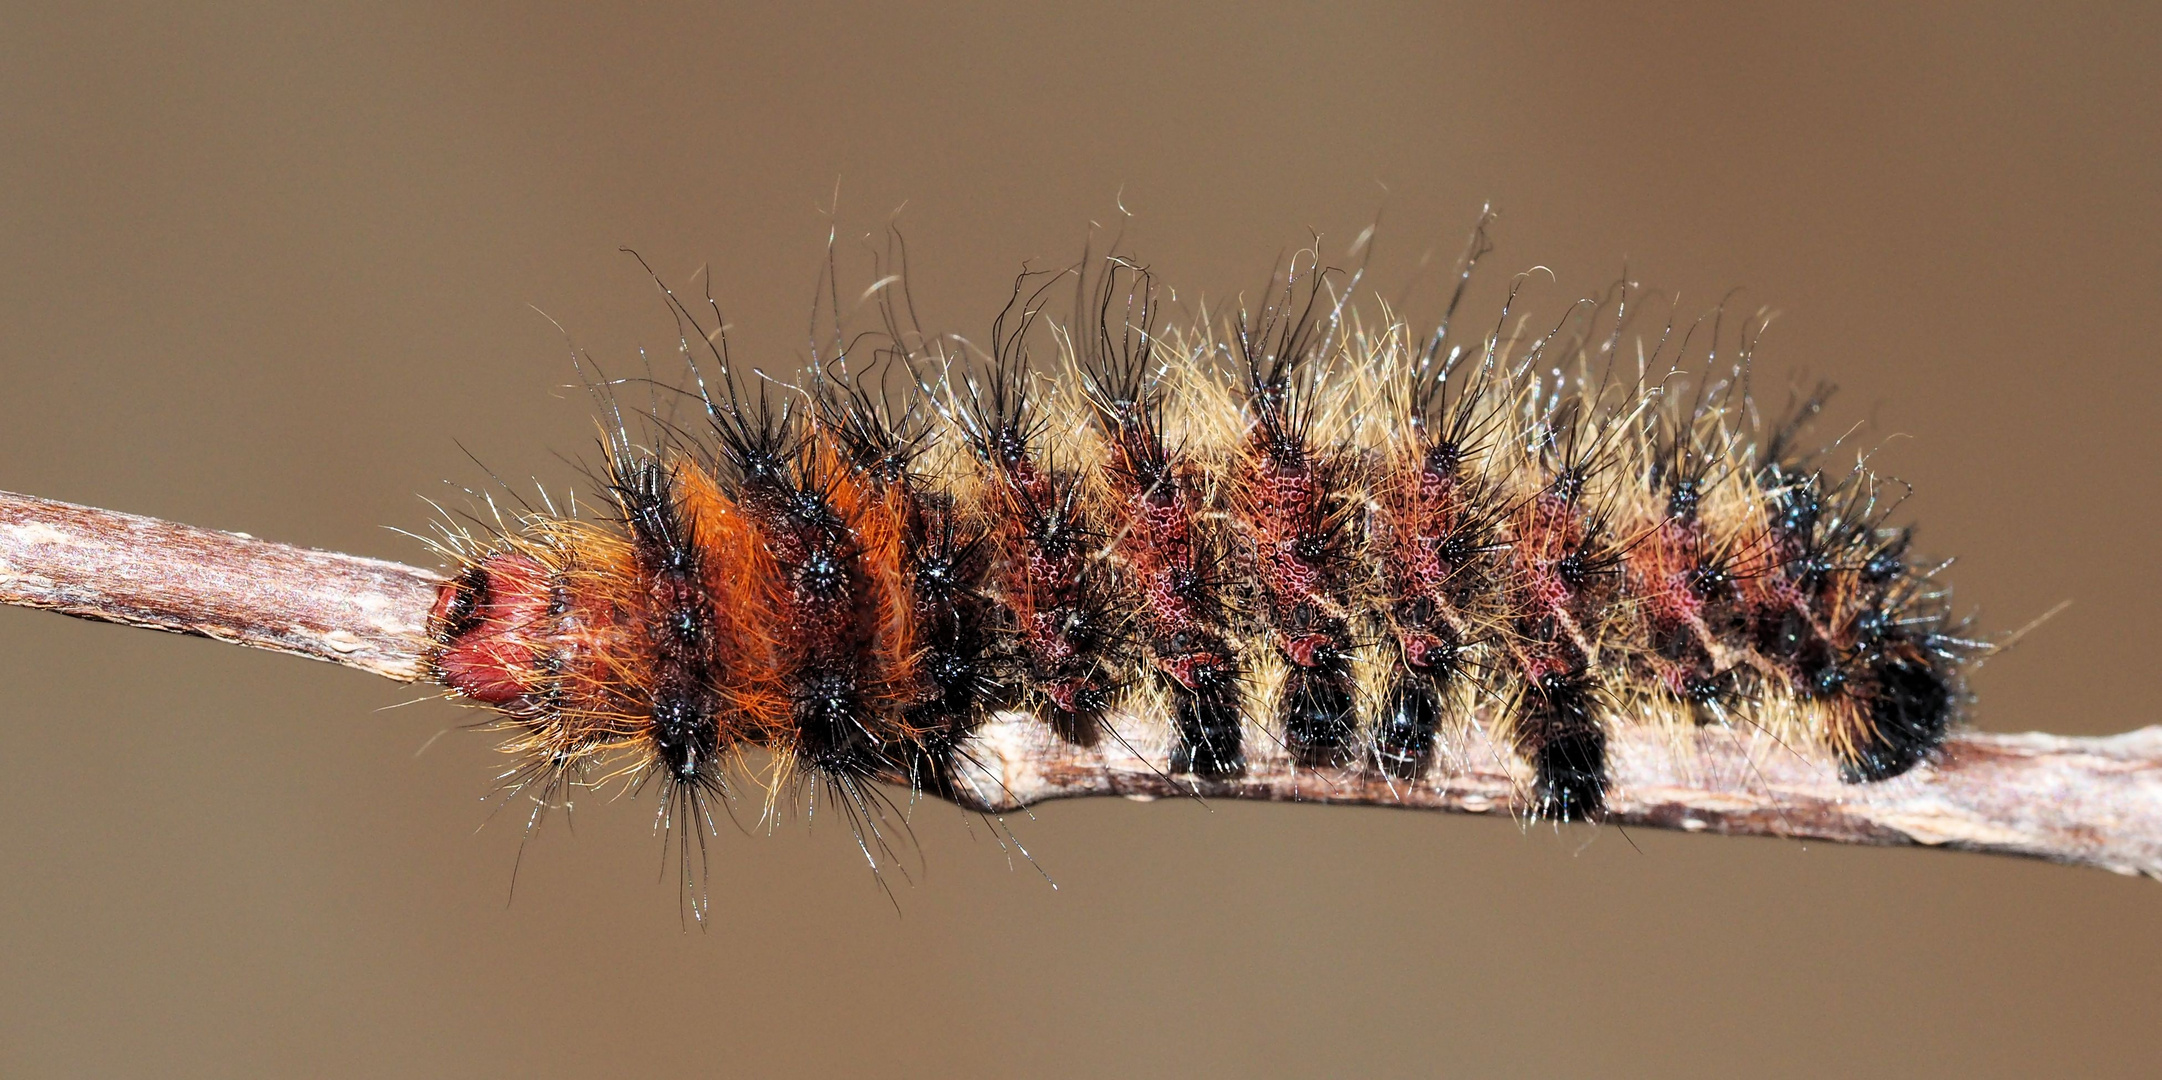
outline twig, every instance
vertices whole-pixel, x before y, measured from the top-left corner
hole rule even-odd
[[[1870,845],[1921,845],[2025,856],[2162,878],[2162,725],[2108,737],[1962,732],[1951,737],[1934,761],[1893,780],[1861,785],[1841,783],[1833,767],[1804,758],[1773,740],[1715,727],[1677,733],[1631,726],[1615,729],[1608,745],[1612,783],[1603,822],[1724,834],[1784,837]],[[1526,778],[1506,754],[1467,752],[1437,763],[1426,781],[1406,784],[1363,769],[1293,769],[1280,751],[1236,781],[1208,782],[1166,773],[1166,755],[1133,732],[1088,751],[1065,745],[1024,716],[1003,713],[982,731],[960,801],[997,812],[1054,799],[1111,795],[1145,798],[1182,796],[1375,805],[1524,817]],[[1489,746],[1484,730],[1474,726],[1457,740],[1464,748]]]
[[[1607,822],[1739,835],[1776,836],[1873,845],[1923,845],[2020,855],[2162,878],[2162,726],[2105,738],[1965,732],[1951,738],[1933,762],[1893,781],[1843,785],[1832,770],[1763,739],[1720,727],[1678,732],[1625,725],[1612,734]],[[428,570],[0,492],[0,603],[52,609],[71,615],[185,633],[326,660],[408,683],[426,678],[424,626],[443,577]],[[1176,796],[1366,804],[1522,816],[1528,812],[1523,779],[1477,728],[1459,734],[1423,782],[1394,781],[1362,769],[1292,769],[1280,754],[1261,753],[1243,779],[1210,783],[1168,774],[1163,738],[1132,717],[1120,723],[1124,737],[1084,751],[1067,745],[1021,714],[1000,714],[969,744],[956,802],[1000,812],[1052,799],[1112,795],[1145,798]]]
[[[335,662],[408,683],[424,678],[425,621],[443,578],[437,573],[400,564],[313,550],[149,518],[0,492],[0,603],[48,609],[79,617],[200,636]]]

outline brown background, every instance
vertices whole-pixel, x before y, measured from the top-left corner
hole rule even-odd
[[[593,432],[549,315],[618,367],[670,330],[624,243],[681,281],[709,260],[746,350],[781,366],[795,359],[828,221],[853,241],[905,201],[917,301],[934,325],[981,336],[1021,259],[1067,260],[1123,198],[1133,246],[1189,298],[1247,291],[1310,228],[1337,247],[1382,213],[1377,279],[1394,291],[1429,247],[1449,258],[1485,198],[1502,210],[1496,270],[1553,266],[1545,311],[1629,271],[1701,307],[1733,286],[1783,311],[1763,353],[1768,382],[1802,368],[1845,385],[1832,427],[1874,416],[1882,468],[1914,482],[1924,545],[1962,555],[1952,579],[1998,630],[2074,605],[1976,678],[1983,728],[2105,732],[2156,721],[2157,296],[2162,296],[2162,35],[2154,18],[2004,5],[1746,15],[1681,4],[1617,14],[1524,4],[1436,13],[1421,5],[1107,10],[655,7],[606,14],[542,5],[196,9],[6,5],[0,24],[0,487],[414,562],[426,495],[482,478],[459,444],[508,475],[567,483]],[[530,848],[508,907],[518,828],[481,822],[494,755],[456,709],[347,671],[192,641],[0,609],[0,1074],[924,1075],[2153,1074],[2162,1012],[2162,885],[1997,858],[1585,830],[1353,809],[1103,802],[1049,806],[1015,825],[1059,890],[943,805],[917,815],[924,869],[891,906],[833,825],[715,841],[714,928],[684,933],[643,803],[589,801],[575,836],[552,830]]]

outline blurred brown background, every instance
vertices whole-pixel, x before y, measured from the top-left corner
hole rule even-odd
[[[427,495],[482,478],[459,444],[508,475],[566,484],[593,431],[548,312],[604,361],[670,345],[670,326],[622,244],[682,282],[709,261],[744,350],[778,366],[796,358],[828,223],[851,244],[905,202],[915,297],[932,326],[981,336],[1022,259],[1065,260],[1124,201],[1131,245],[1188,298],[1233,296],[1314,228],[1336,249],[1382,213],[1375,281],[1394,292],[1429,248],[1451,259],[1484,199],[1501,210],[1495,271],[1553,266],[1542,311],[1630,272],[1700,308],[1732,286],[1783,311],[1762,353],[1768,383],[1802,368],[1844,384],[1830,427],[1873,418],[1881,468],[1913,482],[1924,547],[1959,554],[1958,593],[2002,631],[2068,598],[2074,606],[1976,677],[1981,727],[2101,733],[2156,721],[2158,346],[2162,269],[2162,24],[2120,12],[1975,5],[1743,14],[1695,4],[1606,13],[1549,5],[1041,9],[505,5],[123,7],[7,3],[0,27],[0,487],[413,562]],[[191,640],[0,609],[0,1075],[98,1075],[1370,1075],[2152,1075],[2162,1043],[2162,884],[1985,857],[1586,830],[1355,809],[1101,802],[1049,806],[1013,823],[1058,889],[943,804],[917,814],[923,869],[890,906],[832,823],[715,841],[714,928],[684,933],[644,803],[587,801],[575,836],[553,829],[532,845],[506,907],[520,832],[508,818],[481,828],[494,754],[457,709],[348,671]]]

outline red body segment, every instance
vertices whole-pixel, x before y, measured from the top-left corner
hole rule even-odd
[[[1451,556],[1444,548],[1470,526],[1470,493],[1458,476],[1421,464],[1394,469],[1383,497],[1385,523],[1380,532],[1381,574],[1391,600],[1387,614],[1407,665],[1424,673],[1452,659],[1456,647],[1473,636],[1469,619],[1457,600],[1467,587],[1468,562],[1480,554],[1475,543]]]
[[[1279,649],[1297,667],[1316,667],[1348,648],[1340,530],[1332,518],[1329,496],[1311,458],[1302,454],[1296,462],[1286,462],[1268,446],[1268,437],[1257,428],[1255,444],[1249,452],[1244,489],[1244,510],[1255,566]]]
[[[546,648],[552,592],[550,572],[541,563],[521,553],[492,555],[481,564],[482,595],[472,595],[473,585],[460,580],[442,586],[430,622],[442,628],[457,608],[470,605],[467,628],[439,652],[436,665],[446,685],[475,700],[498,707],[510,707],[539,686],[542,675],[538,663]]]
[[[1536,685],[1546,676],[1580,670],[1597,659],[1597,649],[1584,632],[1582,590],[1564,576],[1565,561],[1582,549],[1587,535],[1583,509],[1574,501],[1548,490],[1525,502],[1512,519],[1513,553],[1508,601],[1520,631],[1516,646],[1517,659],[1527,680]]]

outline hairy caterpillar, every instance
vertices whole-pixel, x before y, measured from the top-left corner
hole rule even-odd
[[[517,764],[504,781],[545,808],[571,787],[613,777],[662,789],[663,821],[690,834],[710,825],[709,800],[750,779],[774,799],[808,782],[850,816],[871,853],[883,781],[940,793],[970,768],[972,734],[996,710],[1031,712],[1061,741],[1083,746],[1157,724],[1170,774],[1221,781],[1257,768],[1364,768],[1401,784],[1440,783],[1480,726],[1522,779],[1538,816],[1596,819],[1607,795],[1606,742],[1618,726],[1747,727],[1862,784],[1907,772],[1942,741],[1964,702],[1963,664],[1985,647],[1951,617],[1938,563],[1916,563],[1883,484],[1859,461],[1843,467],[1803,441],[1828,387],[1766,421],[1748,390],[1757,323],[1724,342],[1718,314],[1632,339],[1639,303],[1626,281],[1540,330],[1511,319],[1518,292],[1483,332],[1464,332],[1457,307],[1489,242],[1482,218],[1444,312],[1429,328],[1355,306],[1361,273],[1332,271],[1308,248],[1272,277],[1259,306],[1171,321],[1151,273],[1121,254],[1020,277],[985,346],[922,332],[907,301],[897,237],[878,267],[878,329],[846,337],[835,291],[832,339],[800,375],[771,375],[734,360],[712,295],[688,305],[665,286],[690,381],[589,379],[606,412],[603,511],[530,509],[482,528],[445,526],[440,544],[461,566],[430,615],[434,675],[461,696],[500,711]],[[771,753],[761,778],[741,766],[752,748]],[[1070,318],[1046,313],[1071,279]],[[644,385],[649,405],[627,407],[625,389]]]

